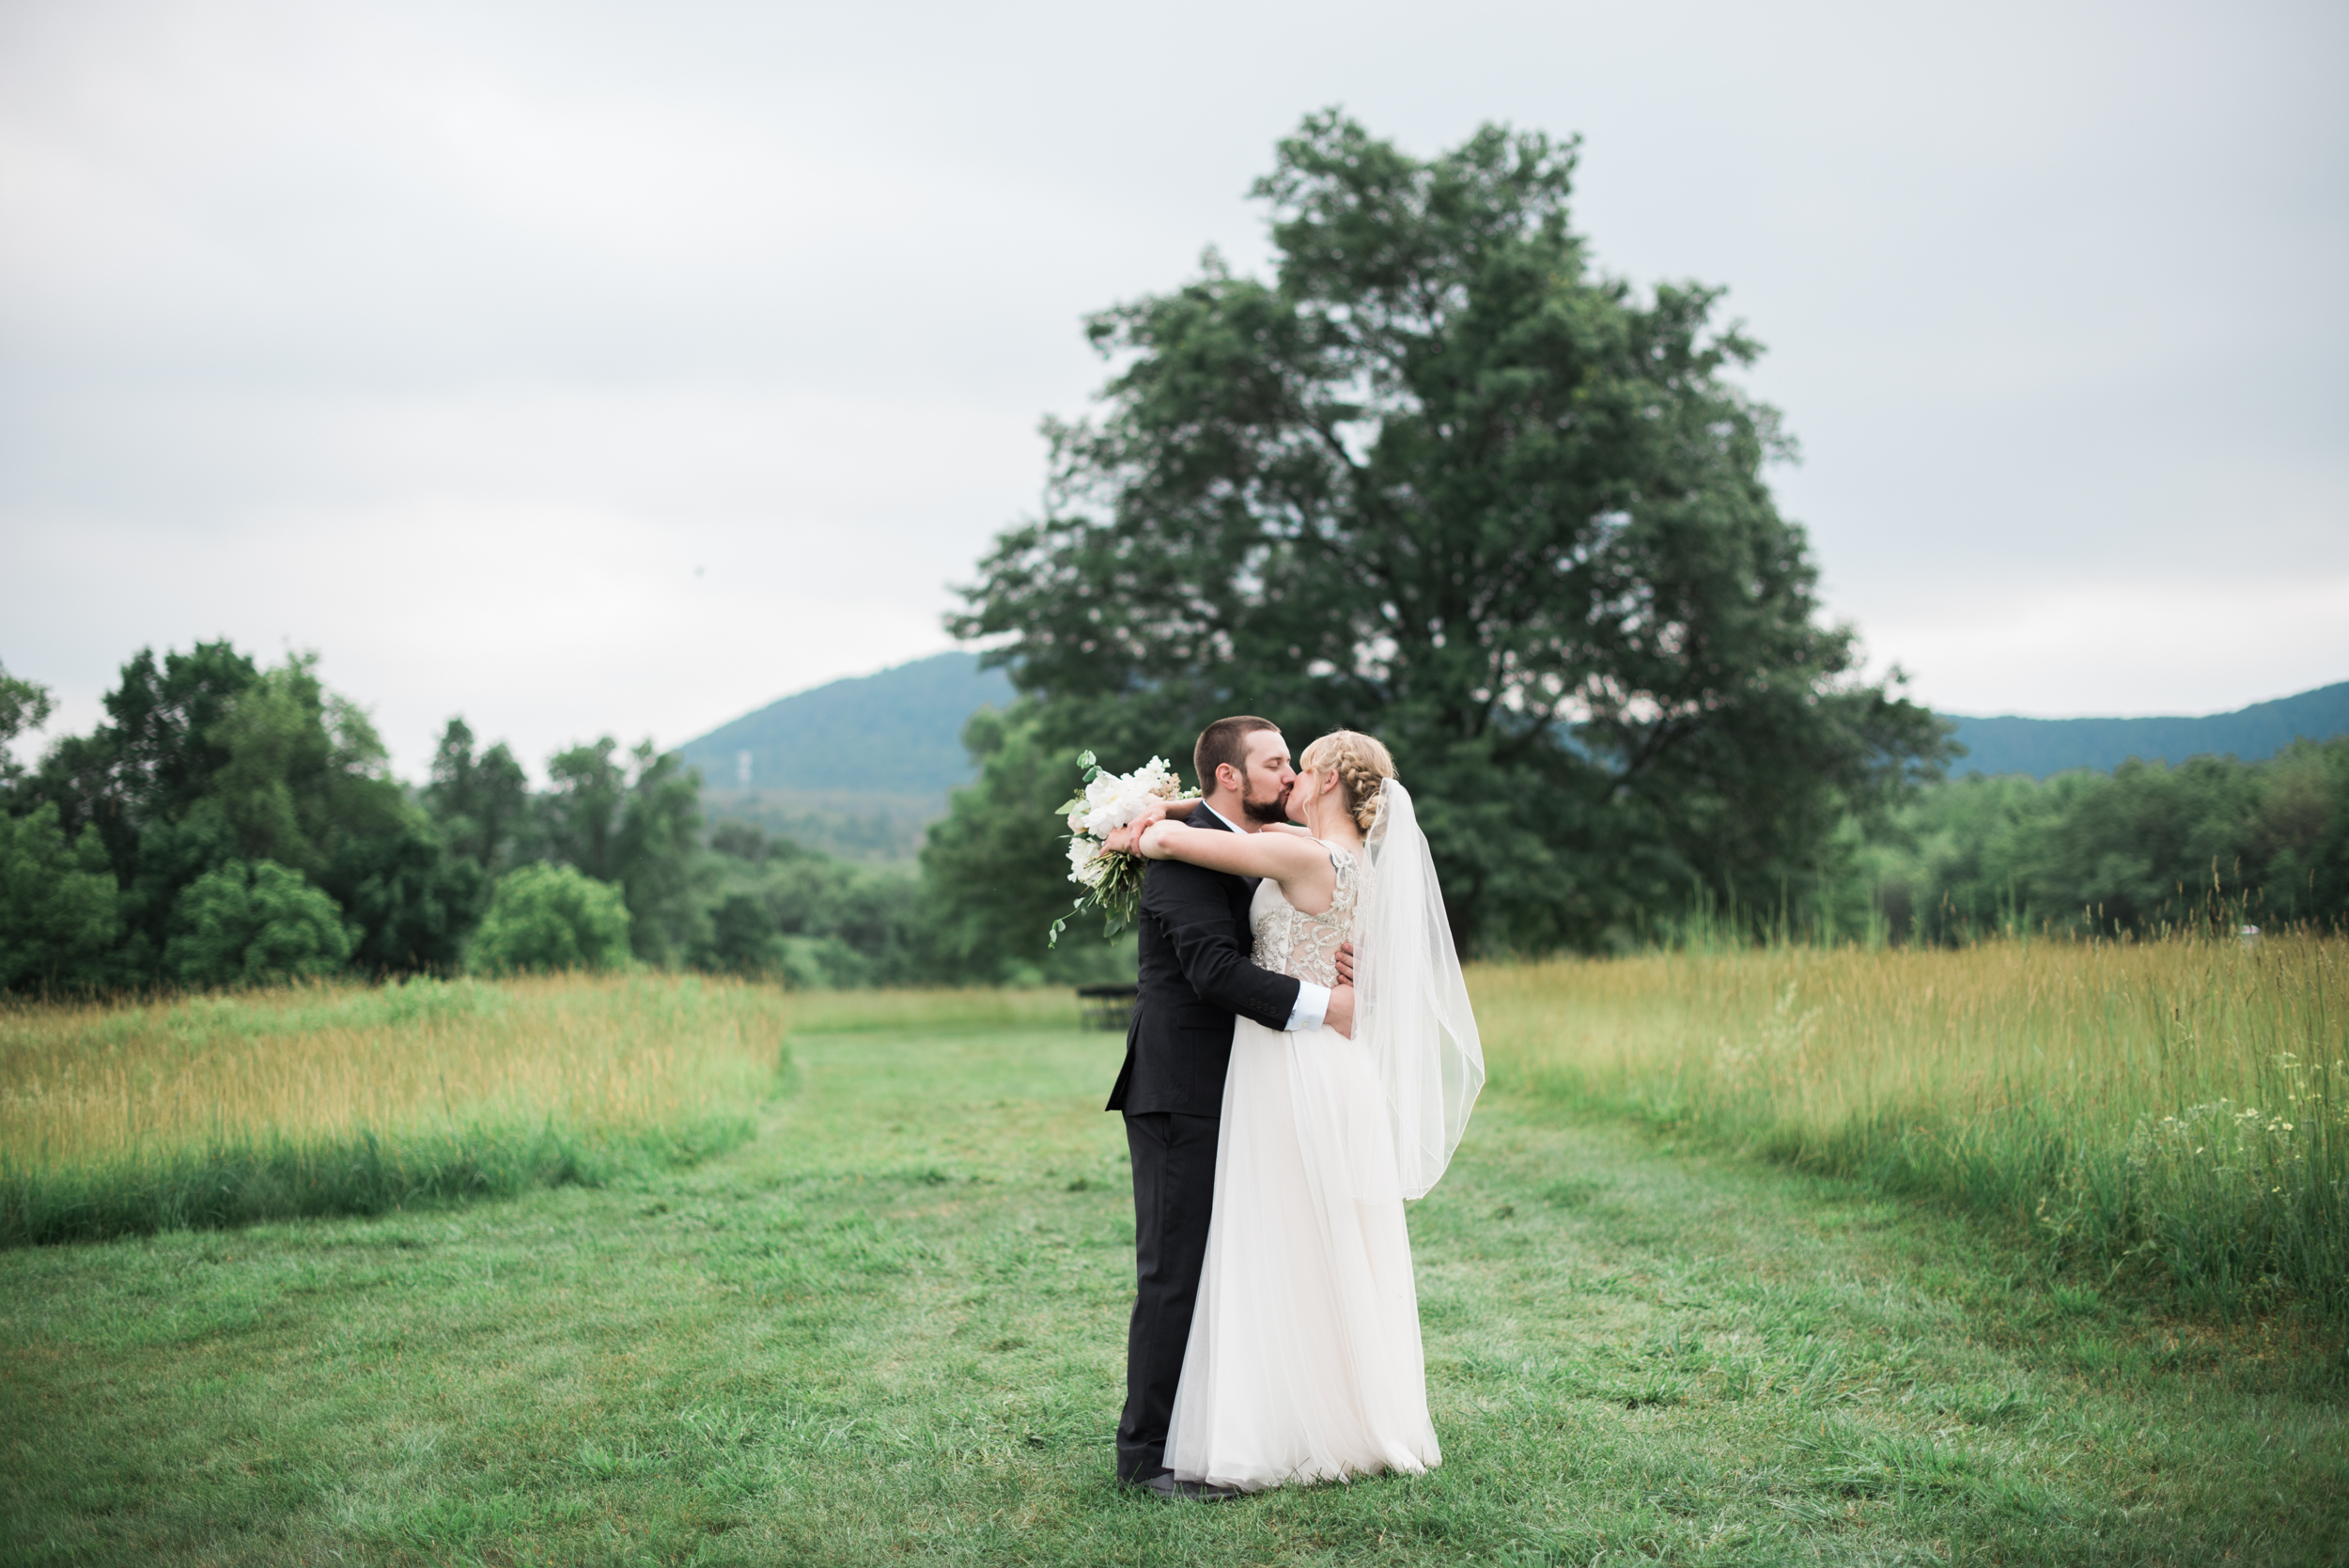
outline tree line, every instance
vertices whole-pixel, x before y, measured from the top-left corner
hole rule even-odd
[[[35,767],[0,770],[0,988],[56,994],[224,986],[305,977],[657,966],[760,975],[800,986],[991,984],[1126,978],[1130,955],[1082,931],[1048,951],[1042,931],[1069,901],[1055,804],[1076,773],[1033,702],[975,715],[964,734],[981,772],[929,833],[918,872],[847,864],[739,821],[705,822],[696,773],[647,743],[624,752],[610,737],[554,753],[539,790],[506,744],[480,745],[461,718],[448,722],[421,786],[397,781],[362,710],[323,688],[308,657],[268,668],[221,642],[129,661],[95,731],[57,740]],[[2211,756],[2033,779],[1976,777],[1922,785],[1890,812],[1840,820],[1810,882],[1725,902],[1699,880],[1579,947],[1595,952],[1676,939],[1693,920],[1737,935],[1947,944],[2015,928],[2073,936],[2141,934],[2196,922],[2336,925],[2349,916],[2349,737],[2303,742],[2263,763]],[[0,745],[47,718],[47,693],[0,671]]]
[[[1859,839],[1830,908],[1820,912],[1821,935],[1858,935],[1869,929],[1892,941],[1958,942],[1998,929],[2108,936],[2215,923],[2335,928],[2349,918],[2349,736],[2320,742],[2304,739],[2266,760],[2248,764],[2231,756],[2198,755],[2176,766],[2134,759],[2108,772],[2081,769],[2037,781],[2025,776],[1974,777],[1933,785]]]
[[[393,778],[381,741],[359,706],[324,689],[306,655],[267,669],[226,642],[131,659],[90,734],[60,737],[31,768],[8,760],[0,788],[0,988],[64,994],[158,987],[207,988],[303,977],[658,966],[772,975],[803,985],[919,984],[937,973],[912,877],[835,862],[741,824],[704,822],[697,774],[648,742],[625,752],[609,737],[553,753],[538,790],[506,743],[482,746],[461,718],[448,722],[421,786]],[[0,746],[44,722],[53,708],[43,688],[0,671]]]

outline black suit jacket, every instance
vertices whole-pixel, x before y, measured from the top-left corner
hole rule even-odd
[[[1157,861],[1145,869],[1138,923],[1139,994],[1129,1027],[1126,1058],[1107,1109],[1130,1113],[1168,1112],[1219,1116],[1237,1014],[1278,1031],[1287,1025],[1301,987],[1300,981],[1253,966],[1248,909],[1258,881],[1174,861]],[[1233,831],[1203,803],[1184,820],[1195,828]]]

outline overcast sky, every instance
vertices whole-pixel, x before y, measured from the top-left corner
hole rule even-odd
[[[265,656],[316,648],[330,684],[366,705],[411,777],[453,712],[527,756],[605,731],[675,743],[785,692],[950,646],[939,619],[993,533],[1034,507],[1042,471],[1039,415],[1080,412],[1103,374],[1078,332],[1084,312],[1182,281],[1210,242],[1244,268],[1268,255],[1250,184],[1305,111],[1337,102],[1418,153],[1448,147],[1491,118],[1584,139],[1577,223],[1619,276],[1715,282],[1768,352],[1750,382],[1784,411],[1804,458],[1773,480],[1824,566],[1827,605],[1946,711],[2052,715],[2210,712],[2349,677],[2349,9],[2337,5],[1194,4],[1183,7],[505,3],[342,5],[9,0],[0,7],[0,664],[58,691],[58,728],[86,729],[127,655],[223,634]]]

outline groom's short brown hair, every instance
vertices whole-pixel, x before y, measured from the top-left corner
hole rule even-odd
[[[1245,715],[1218,719],[1201,733],[1194,747],[1193,761],[1197,784],[1204,795],[1216,788],[1216,769],[1226,763],[1244,774],[1246,764],[1246,737],[1252,734],[1266,731],[1279,732],[1277,724],[1259,717]]]

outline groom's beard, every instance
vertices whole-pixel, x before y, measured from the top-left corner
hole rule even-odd
[[[1241,803],[1243,815],[1257,825],[1269,825],[1287,821],[1286,801],[1288,793],[1284,790],[1268,801],[1245,797]]]

